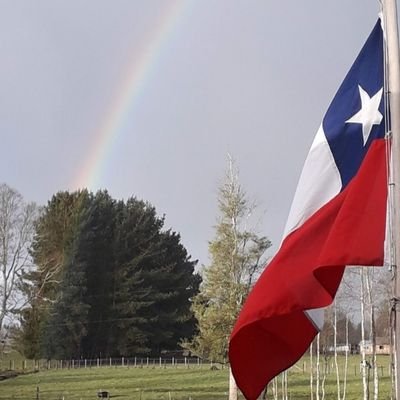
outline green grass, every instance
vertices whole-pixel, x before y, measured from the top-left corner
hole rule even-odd
[[[36,391],[38,386],[40,391],[40,400],[81,400],[97,399],[97,391],[101,389],[108,390],[113,398],[119,400],[184,400],[218,400],[227,399],[228,383],[228,369],[211,370],[206,364],[200,367],[194,366],[187,368],[183,366],[175,367],[165,367],[153,366],[140,368],[126,367],[110,367],[43,370],[37,373],[26,374],[0,382],[0,400],[32,400],[36,399]],[[289,399],[296,400],[310,399],[309,359],[305,357],[289,371],[288,380]],[[362,396],[362,384],[359,369],[359,356],[354,356],[350,359],[348,373],[347,400],[360,400]],[[385,400],[390,398],[390,378],[388,374],[389,357],[380,357],[379,361],[380,369],[380,390],[379,399]],[[332,358],[327,362],[330,372],[327,376],[325,386],[325,399],[337,399],[335,369]],[[278,391],[281,386],[281,378],[278,378]],[[340,359],[340,368],[343,369],[343,359]],[[272,400],[272,392],[270,386],[269,395]]]
[[[0,382],[0,399],[35,399],[36,388],[40,387],[40,400],[63,399],[95,399],[97,391],[101,389],[108,390],[113,398],[143,400],[157,399],[176,400],[192,398],[192,399],[213,400],[226,398],[227,384],[227,370],[212,371],[206,368],[198,369],[172,368],[149,368],[103,367],[101,368],[94,368],[67,370],[52,370],[26,375]]]

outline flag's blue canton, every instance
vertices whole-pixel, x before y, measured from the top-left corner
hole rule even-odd
[[[328,110],[323,121],[323,128],[341,176],[343,190],[356,173],[373,139],[384,137],[384,117],[379,125],[373,125],[372,129],[367,142],[364,147],[363,140],[362,125],[357,123],[345,123],[361,109],[361,103],[359,89],[359,84],[372,98],[383,86],[383,36],[380,21],[378,21],[360,53],[339,89]],[[383,95],[379,108],[380,113],[384,116]]]

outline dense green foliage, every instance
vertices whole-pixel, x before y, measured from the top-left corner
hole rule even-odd
[[[20,347],[28,357],[60,358],[102,357],[137,354],[159,354],[160,350],[176,349],[183,338],[191,338],[195,329],[195,321],[190,308],[192,298],[198,291],[200,279],[194,272],[196,261],[192,261],[181,243],[179,234],[163,229],[164,219],[157,216],[154,207],[133,197],[125,201],[116,201],[105,191],[100,191],[95,194],[86,191],[58,193],[49,201],[37,223],[32,253],[37,269],[25,277],[30,283],[25,289],[34,293],[32,303],[21,312],[21,331],[19,335]]]
[[[262,258],[265,251],[271,246],[271,242],[265,237],[257,234],[254,229],[249,228],[249,216],[254,211],[238,181],[237,173],[231,163],[225,179],[220,187],[218,196],[219,214],[218,222],[215,228],[215,236],[209,244],[210,264],[204,268],[203,275],[204,279],[199,293],[194,299],[193,308],[198,324],[199,331],[192,342],[186,344],[186,346],[201,356],[218,361],[223,361],[227,359],[228,342],[234,323],[252,285],[260,270],[266,262]]]

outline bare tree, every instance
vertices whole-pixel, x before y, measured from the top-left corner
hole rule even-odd
[[[321,386],[321,400],[324,400],[326,392],[325,391],[325,386],[327,375],[328,375],[329,359],[327,351],[324,351],[324,359],[323,376]]]
[[[288,370],[284,370],[280,375],[281,379],[281,390],[282,400],[288,400]]]
[[[345,334],[345,364],[344,368],[343,387],[343,393],[342,400],[345,400],[346,398],[347,379],[348,367],[348,357],[350,348],[349,339],[349,320],[348,315],[346,315]]]
[[[338,337],[337,330],[337,305],[336,301],[334,301],[333,306],[333,314],[334,342],[334,359],[336,372],[337,390],[337,394],[338,400],[342,399],[341,398],[341,391],[340,378],[338,362],[337,345],[337,335]]]
[[[278,400],[278,377],[275,377],[273,380],[273,392],[274,400]]]
[[[313,341],[310,346],[310,400],[313,400],[313,392],[314,394],[313,381],[314,370],[313,361]]]
[[[316,362],[316,400],[320,400],[320,333],[318,333],[316,343],[316,357],[317,355]]]
[[[365,268],[360,268],[360,276],[361,280],[360,291],[360,296],[361,318],[361,342],[362,344],[360,349],[361,355],[361,367],[363,387],[363,400],[369,400],[369,387],[368,376],[369,372],[368,367],[369,363],[367,363],[366,356],[366,339],[365,341],[366,334],[366,330],[365,326],[366,320],[366,314],[365,307],[366,303],[365,298],[365,275],[366,273]]]
[[[238,399],[238,388],[234,377],[231,368],[229,368],[229,399],[236,400]]]
[[[5,184],[1,184],[0,187],[0,289],[0,331],[1,333],[5,321],[18,311],[25,305],[27,300],[21,291],[23,283],[24,274],[32,267],[32,262],[29,251],[34,231],[34,222],[37,215],[37,206],[33,203],[26,203],[18,192]]]
[[[371,283],[371,276],[375,271],[371,268],[367,268],[365,272],[365,280],[370,319],[369,331],[370,335],[370,340],[372,348],[372,366],[373,370],[374,392],[374,400],[378,400],[379,388],[379,382],[377,361],[376,352],[376,340],[375,317],[375,308],[372,290]]]

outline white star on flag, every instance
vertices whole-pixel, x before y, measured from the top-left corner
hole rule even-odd
[[[379,125],[383,117],[379,110],[379,106],[381,101],[383,89],[382,88],[371,98],[366,91],[358,84],[361,103],[361,108],[358,112],[345,122],[348,123],[357,123],[362,124],[363,140],[363,145],[365,146],[371,132],[373,125]]]

